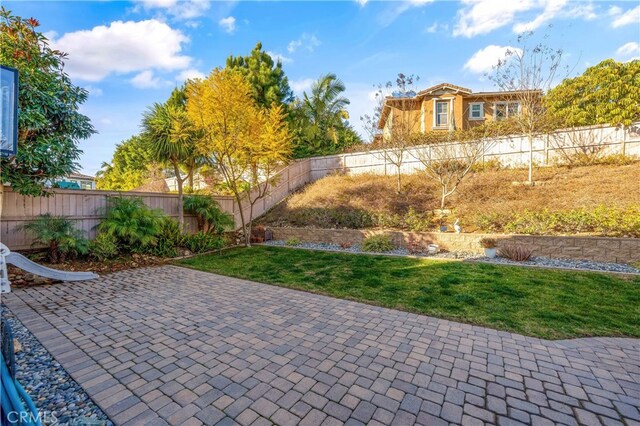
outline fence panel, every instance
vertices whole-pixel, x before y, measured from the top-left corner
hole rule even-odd
[[[608,126],[590,126],[555,132],[550,135],[542,135],[533,139],[533,160],[537,165],[549,165],[556,161],[563,161],[563,152],[573,152],[577,150],[597,150],[604,155],[615,154],[640,155],[640,122],[626,128],[619,128]],[[396,166],[388,159],[383,150],[372,150],[372,151],[311,158],[311,180],[315,181],[332,173],[339,172],[353,174],[369,173],[378,174],[395,174]],[[520,166],[528,164],[529,152],[528,138],[521,136],[497,138],[487,141],[489,147],[483,157],[484,161],[496,159],[506,166]],[[425,169],[416,157],[419,147],[406,150],[403,157],[402,172],[409,173]]]

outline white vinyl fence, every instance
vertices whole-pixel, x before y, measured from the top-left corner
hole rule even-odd
[[[537,137],[533,140],[533,159],[535,164],[542,166],[565,162],[565,155],[578,151],[597,152],[601,155],[620,154],[640,156],[640,122],[626,129],[607,126],[589,126]],[[370,151],[311,158],[311,180],[315,181],[329,174],[337,172],[352,174],[370,173],[379,174],[396,174],[396,166],[390,162],[382,150]],[[499,138],[487,141],[487,149],[481,161],[498,160],[505,166],[519,166],[528,164],[529,152],[529,143],[527,137],[518,136]],[[421,146],[404,151],[401,173],[412,173],[425,168],[417,158]]]

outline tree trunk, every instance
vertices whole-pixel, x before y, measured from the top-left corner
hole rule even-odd
[[[445,200],[447,195],[446,186],[443,185],[442,188],[441,203],[440,207],[442,211],[443,210],[445,209]]]
[[[401,193],[401,170],[399,165],[397,168],[397,192],[400,193]]]
[[[529,159],[528,178],[528,182],[533,185],[533,137],[530,133],[528,136],[529,146]]]
[[[236,199],[236,201],[238,205],[240,215],[241,223],[241,228],[242,230],[245,234],[245,245],[246,243],[246,225],[243,211],[241,202],[241,198],[239,194],[235,192],[234,191],[234,195]]]
[[[174,163],[174,171],[176,176],[176,180],[178,189],[178,223],[180,231],[183,232],[184,224],[184,216],[183,212],[184,208],[183,203],[183,182],[181,178],[180,173],[179,167],[177,163]]]
[[[246,245],[251,248],[251,234],[252,230],[253,210],[253,204],[249,199],[250,205],[249,217],[248,222],[248,229],[246,235]]]

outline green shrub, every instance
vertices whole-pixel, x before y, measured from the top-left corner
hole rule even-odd
[[[626,237],[640,237],[640,205],[623,208],[602,206],[592,209],[577,209],[562,211],[551,211],[547,210],[535,211],[526,210],[520,213],[514,213],[504,227],[505,232],[539,235],[546,234],[565,234],[588,233],[605,236]]]
[[[219,204],[211,197],[200,195],[185,196],[184,203],[184,209],[186,213],[194,214],[196,216],[198,231],[208,232],[220,235],[226,230],[232,230],[235,224],[233,217],[229,214],[221,210]]]
[[[92,257],[99,261],[103,261],[115,257],[119,252],[116,239],[114,236],[104,233],[99,233],[94,240],[90,241],[89,246],[89,251]]]
[[[223,237],[200,231],[194,234],[188,234],[183,237],[183,246],[193,253],[202,253],[223,248],[225,244]]]
[[[385,252],[393,250],[395,247],[391,240],[390,236],[384,235],[374,235],[368,237],[363,240],[362,245],[362,250],[368,252]]]
[[[151,246],[156,244],[158,235],[162,231],[165,219],[163,212],[158,209],[151,209],[145,205],[141,198],[133,197],[114,197],[109,199],[108,205],[105,218],[99,225],[100,232],[108,234],[116,238],[118,245],[133,252],[145,252]]]
[[[57,263],[64,260],[68,256],[76,256],[80,254],[86,254],[88,251],[88,241],[83,235],[82,231],[74,228],[73,222],[69,219],[61,216],[54,216],[48,213],[39,216],[31,222],[21,227],[34,235],[34,244],[42,244],[48,246],[48,252],[50,263]]]
[[[302,241],[298,238],[296,237],[289,237],[285,242],[286,245],[289,246],[296,246],[300,244],[301,242]]]
[[[145,245],[144,252],[158,257],[174,257],[178,256],[178,248],[183,246],[185,236],[181,232],[177,221],[166,216],[162,221],[155,239],[154,243],[146,246]]]

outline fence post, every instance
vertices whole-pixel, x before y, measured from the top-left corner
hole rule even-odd
[[[549,163],[549,135],[547,134],[546,136],[545,134],[544,145],[545,164],[546,165],[550,164]]]

